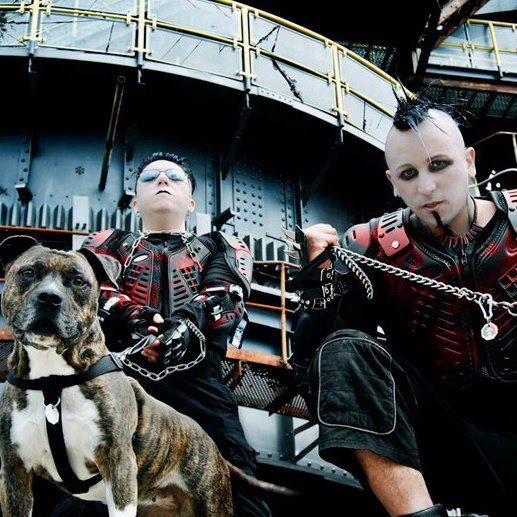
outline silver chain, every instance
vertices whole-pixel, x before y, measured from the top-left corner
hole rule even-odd
[[[352,271],[359,279],[363,284],[366,290],[367,299],[372,301],[374,292],[373,284],[365,272],[358,266],[356,262],[349,257],[342,255],[340,258]],[[335,248],[336,254],[339,248]]]
[[[492,308],[497,307],[507,310],[510,315],[517,318],[517,301],[512,302],[502,301],[494,301],[491,294],[475,292],[467,288],[454,286],[384,263],[344,248],[334,247],[333,250],[337,257],[348,265],[352,263],[358,262],[373,268],[419,284],[451,294],[461,299],[465,299],[477,303],[482,311],[485,318],[489,323],[492,317]],[[370,293],[373,298],[373,286],[369,278],[366,283],[365,280],[358,275],[367,290],[367,297]],[[365,276],[364,271],[360,270]]]
[[[173,373],[190,369],[200,363],[206,357],[206,341],[202,332],[189,320],[185,318],[184,322],[191,331],[195,334],[199,341],[200,354],[190,362],[168,367],[158,373],[152,372],[128,359],[127,356],[134,347],[130,347],[121,352],[113,353],[115,355],[120,359],[123,364],[143,376],[153,381],[159,381]]]
[[[124,262],[122,276],[124,276],[126,270],[131,263],[134,254],[138,247],[140,243],[143,239],[148,237],[149,234],[154,232],[146,232],[138,231],[138,237],[134,241],[130,249],[129,254]],[[171,235],[179,235],[181,239],[193,261],[199,264],[195,253],[190,242],[191,232],[159,232],[162,233],[167,233]]]
[[[140,243],[142,239],[147,237],[148,235],[149,234],[139,231],[139,235],[138,236],[134,241],[132,245],[128,256],[124,262],[123,267],[122,277],[124,277],[126,270],[129,266],[131,263],[134,254]]]

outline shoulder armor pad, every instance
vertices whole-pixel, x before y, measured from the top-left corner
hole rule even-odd
[[[237,275],[244,285],[246,293],[246,297],[248,297],[251,291],[251,285],[253,265],[253,259],[250,250],[244,242],[238,238],[232,235],[228,235],[218,231],[216,234],[217,235],[222,246],[227,264],[233,273]]]
[[[506,202],[506,207],[500,207],[493,193],[493,199],[496,205],[501,209],[507,213],[509,221],[513,228],[514,232],[517,232],[517,189],[513,189],[511,190],[502,190],[500,193],[504,198]]]
[[[364,254],[369,248],[371,240],[371,232],[369,223],[362,223],[353,226],[347,230],[341,239],[341,245],[345,248],[357,253]]]
[[[377,229],[377,236],[379,244],[386,255],[390,257],[405,249],[410,243],[404,224],[404,209],[399,209],[397,211],[385,214],[380,218]]]
[[[85,240],[82,245],[83,248],[95,249],[103,245],[113,233],[114,231],[112,228],[107,230],[103,230],[98,232],[91,233]]]

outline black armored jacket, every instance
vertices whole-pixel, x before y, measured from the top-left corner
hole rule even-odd
[[[416,364],[440,385],[460,386],[483,380],[494,382],[517,382],[517,318],[502,308],[495,308],[492,320],[498,327],[498,335],[488,342],[480,334],[485,322],[478,304],[361,264],[374,284],[374,300],[367,305],[358,303],[358,291],[362,297],[365,292],[355,276],[349,270],[341,276],[339,310],[345,327],[364,330],[375,336],[378,324],[384,329],[388,345],[393,353]],[[492,192],[492,198],[497,208],[496,213],[484,228],[476,227],[470,239],[464,242],[456,242],[452,239],[440,242],[411,223],[409,209],[401,210],[353,227],[345,233],[341,245],[345,248],[390,265],[454,286],[492,295],[494,301],[517,302],[517,191]]]
[[[213,348],[225,354],[227,338],[235,331],[245,312],[244,303],[250,292],[252,269],[252,257],[246,245],[237,238],[216,232],[198,237],[192,234],[166,234],[162,233],[138,234],[115,229],[93,233],[85,240],[83,247],[115,258],[123,267],[117,286],[107,282],[101,286],[100,310],[107,315],[104,327],[111,327],[124,324],[131,313],[144,307],[155,309],[165,318],[181,313],[190,318],[196,325],[200,327],[199,310],[200,305],[209,295],[216,294],[224,299],[222,316],[215,321],[206,320],[200,328]]]

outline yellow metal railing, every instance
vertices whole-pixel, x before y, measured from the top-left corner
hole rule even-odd
[[[228,0],[218,0],[206,3],[207,9],[215,2],[237,14],[239,33],[231,37],[173,22],[174,20],[160,20],[159,12],[153,14],[153,4],[148,5],[147,0],[138,0],[136,11],[132,6],[126,13],[107,12],[54,5],[51,0],[33,0],[29,3],[22,2],[16,5],[0,5],[0,11],[7,11],[30,14],[28,35],[19,38],[21,42],[33,42],[34,48],[53,45],[46,45],[42,25],[45,16],[56,14],[119,21],[135,27],[136,35],[133,45],[128,50],[129,55],[137,55],[141,59],[154,59],[148,42],[147,30],[167,29],[220,43],[231,45],[242,53],[242,69],[235,74],[250,85],[257,84],[257,75],[254,71],[254,58],[258,59],[261,54],[284,63],[313,76],[327,81],[334,89],[334,106],[329,107],[328,112],[346,120],[350,117],[345,105],[347,97],[351,95],[388,117],[393,116],[395,103],[394,99],[387,100],[389,93],[388,88],[400,88],[399,83],[385,72],[350,50],[306,28],[272,14],[258,10],[241,3]],[[291,31],[321,45],[329,53],[329,69],[326,73],[313,67],[294,56],[282,55],[278,52],[260,48],[260,44],[253,43],[252,28],[253,21],[263,19],[278,25],[283,30]],[[385,85],[383,100],[376,99],[374,95],[365,93],[358,85],[350,86],[351,79],[343,69],[346,59],[350,59],[362,67],[361,72],[371,77],[372,81],[364,80],[363,83],[378,80],[380,85]],[[61,46],[58,48],[85,50],[74,47]],[[231,17],[229,23],[235,23],[235,18]]]
[[[474,52],[477,50],[489,52],[493,52],[494,60],[499,72],[503,74],[503,64],[501,58],[501,54],[517,54],[517,24],[477,19],[469,19],[466,23],[467,29],[472,26],[478,25],[487,27],[490,38],[490,45],[486,45],[472,42],[467,40],[459,42],[450,41],[446,40],[441,43],[439,47],[447,47],[458,48],[464,50],[470,50]],[[507,48],[501,45],[498,40],[497,35],[500,29],[510,29],[515,36],[516,44],[511,48]]]

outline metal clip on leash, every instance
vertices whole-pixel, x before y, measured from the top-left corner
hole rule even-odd
[[[481,330],[481,335],[483,339],[488,341],[492,340],[497,336],[498,332],[498,327],[491,321],[493,314],[493,299],[491,295],[487,293],[485,299],[481,299],[476,301],[480,308],[484,317],[486,322],[483,326]]]

